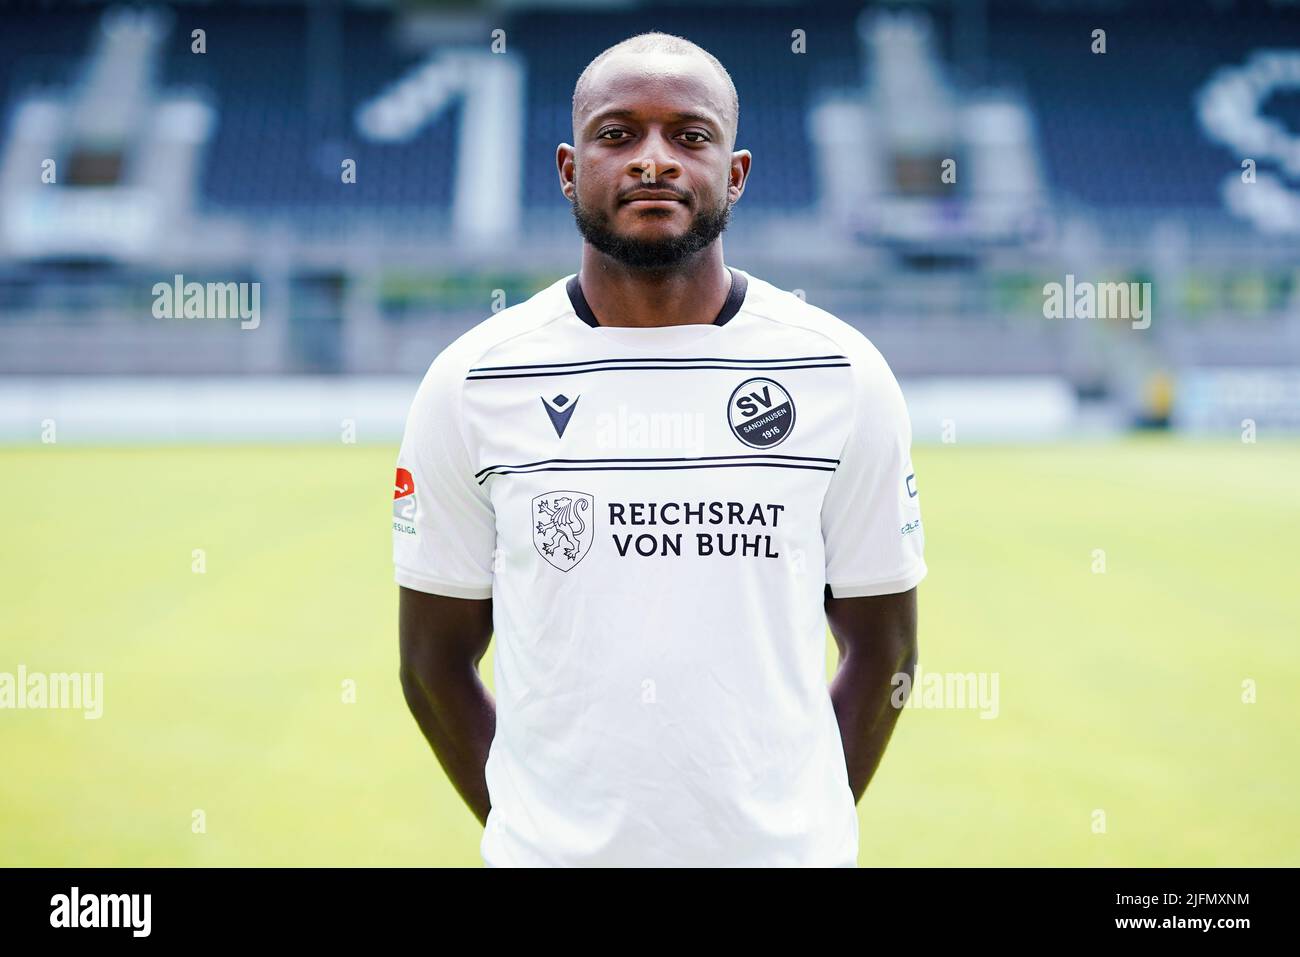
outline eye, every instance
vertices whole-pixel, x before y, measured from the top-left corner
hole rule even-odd
[[[620,128],[609,128],[611,129],[604,130],[597,134],[597,138],[611,138],[607,136],[614,133],[625,134],[628,132]],[[627,137],[619,137],[620,140]]]
[[[701,131],[687,131],[682,134],[684,136],[697,136],[701,138],[697,140],[691,140],[687,141],[695,144],[708,142],[709,138],[707,134]]]

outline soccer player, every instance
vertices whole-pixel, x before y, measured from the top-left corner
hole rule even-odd
[[[916,587],[926,573],[908,415],[896,378],[871,341],[840,319],[724,261],[720,235],[745,186],[752,154],[735,148],[739,101],[730,77],[714,56],[682,38],[651,32],[603,51],[581,74],[573,96],[573,143],[557,147],[558,178],[584,240],[580,270],[478,324],[435,357],[414,398],[399,455],[394,505],[394,554],[400,594],[401,678],[407,702],[440,763],[485,829],[480,850],[488,866],[856,866],[859,844],[856,806],[878,766],[899,714],[890,695],[916,659]],[[495,632],[495,701],[475,670]],[[826,686],[826,623],[839,647],[838,671]]]

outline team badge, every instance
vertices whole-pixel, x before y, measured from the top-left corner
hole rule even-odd
[[[566,573],[585,557],[594,540],[594,499],[590,494],[562,489],[540,495],[532,499],[533,542],[539,553],[548,563]]]
[[[789,434],[795,422],[795,406],[788,391],[773,379],[756,377],[745,381],[734,390],[728,402],[728,422],[734,434],[742,443],[753,448],[766,449],[779,445]]]

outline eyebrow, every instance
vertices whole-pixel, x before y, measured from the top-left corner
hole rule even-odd
[[[669,114],[670,119],[675,122],[686,121],[701,122],[720,130],[722,125],[711,116],[696,112],[682,111]],[[604,120],[612,118],[636,118],[637,112],[629,109],[610,109],[595,115],[587,124],[588,129]]]

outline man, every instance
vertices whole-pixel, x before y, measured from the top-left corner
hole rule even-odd
[[[835,317],[723,261],[720,235],[750,171],[751,153],[735,149],[739,102],[728,74],[711,55],[681,38],[651,33],[631,38],[597,56],[578,80],[573,101],[574,144],[557,148],[559,178],[584,240],[580,271],[479,324],[436,357],[413,402],[398,462],[394,525],[403,679],[407,702],[451,781],[486,828],[480,848],[487,865],[737,865],[856,866],[859,834],[855,807],[880,760],[899,713],[890,703],[894,676],[915,667],[916,586],[926,574],[906,407],[888,364],[865,337]],[[495,702],[475,670],[496,630]],[[826,622],[840,647],[840,667],[826,688]]]

